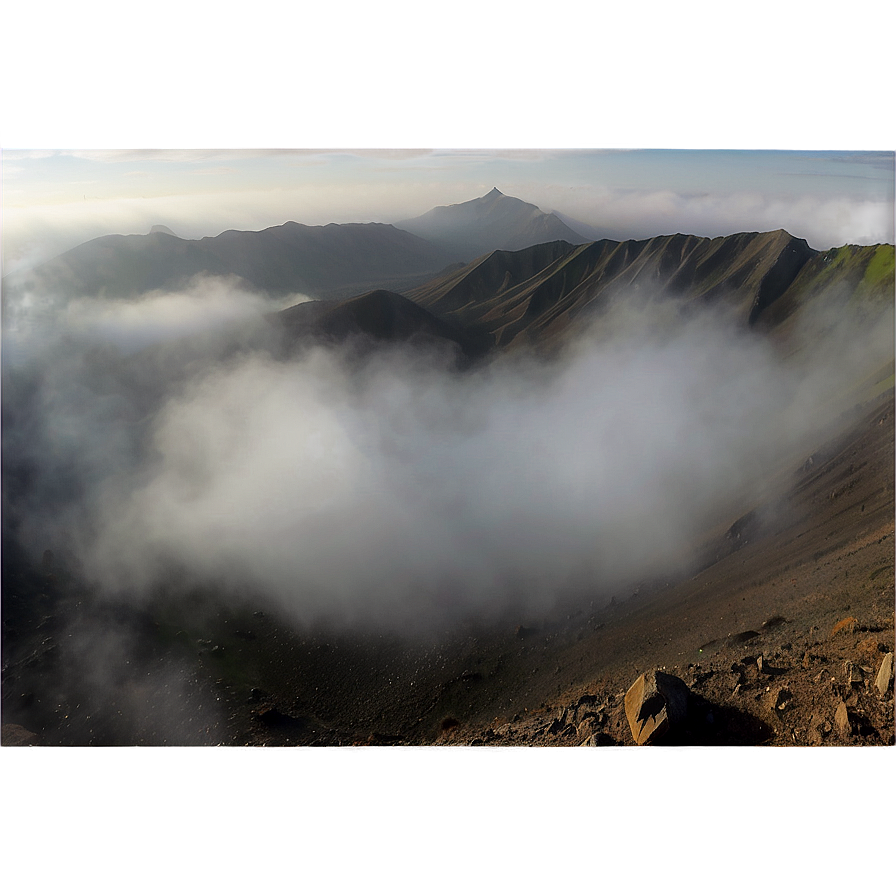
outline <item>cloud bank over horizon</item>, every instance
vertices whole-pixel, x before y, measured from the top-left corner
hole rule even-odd
[[[893,243],[893,153],[796,153],[532,151],[192,151],[186,150],[47,153],[4,153],[4,272],[43,261],[87,240],[110,233],[145,233],[155,224],[167,225],[181,238],[196,239],[232,229],[256,230],[293,220],[310,225],[372,221],[390,223],[422,214],[432,208],[473,200],[496,186],[507,194],[582,221],[613,239],[643,238],[676,231],[711,237],[744,231],[786,230],[820,250],[846,244]]]

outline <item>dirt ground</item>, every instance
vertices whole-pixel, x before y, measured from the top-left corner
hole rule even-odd
[[[47,557],[39,570],[9,559],[4,578],[3,745],[187,744],[204,745],[451,745],[614,746],[634,744],[623,706],[625,692],[642,672],[660,668],[683,679],[692,693],[688,722],[667,743],[721,745],[877,745],[894,743],[893,681],[881,693],[875,681],[887,654],[894,652],[894,416],[892,390],[864,408],[857,423],[800,465],[769,501],[718,532],[706,545],[704,569],[680,581],[640,584],[608,605],[579,601],[540,619],[509,619],[412,643],[397,636],[295,630],[268,609],[209,607],[187,625],[172,602],[139,611],[94,604],[60,557]],[[85,675],[76,645],[102,646],[108,637],[108,668]]]

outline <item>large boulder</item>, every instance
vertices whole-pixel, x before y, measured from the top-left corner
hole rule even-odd
[[[687,718],[690,692],[686,684],[679,678],[659,670],[654,670],[641,675],[626,692],[624,704],[627,718],[636,744],[643,745],[655,743],[667,737],[670,733],[683,726]]]

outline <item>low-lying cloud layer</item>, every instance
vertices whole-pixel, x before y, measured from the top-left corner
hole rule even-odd
[[[551,363],[517,355],[460,375],[432,356],[394,347],[357,359],[349,347],[312,349],[283,361],[256,344],[218,361],[214,341],[185,340],[128,357],[145,328],[154,338],[171,333],[170,310],[191,304],[182,296],[155,296],[141,303],[123,303],[93,316],[76,307],[58,318],[54,338],[4,371],[5,513],[36,553],[68,543],[83,558],[86,574],[111,594],[140,602],[162,585],[213,585],[224,596],[273,603],[301,623],[320,619],[410,631],[511,610],[518,614],[548,611],[560,597],[607,600],[615,589],[688,568],[706,530],[751,508],[770,472],[793,467],[836,411],[830,397],[892,355],[892,328],[872,331],[863,338],[782,359],[768,342],[714,312],[683,314],[672,300],[635,308],[623,299],[596,329]],[[218,293],[216,320],[229,320],[243,298],[206,283],[204,297]],[[197,322],[192,309],[179,318],[188,330]]]
[[[750,191],[689,193],[671,190],[656,191],[597,188],[571,195],[565,205],[556,209],[592,225],[600,236],[615,239],[647,239],[658,234],[685,233],[712,237],[742,232],[765,232],[782,229],[808,242],[811,247],[822,251],[847,244],[868,245],[894,242],[893,197],[865,198],[836,195],[787,195]],[[599,220],[591,212],[595,207],[600,209]]]

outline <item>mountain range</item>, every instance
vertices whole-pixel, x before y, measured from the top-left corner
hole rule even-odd
[[[643,299],[666,295],[688,303],[724,305],[746,325],[773,328],[783,323],[799,306],[849,294],[850,301],[876,305],[893,301],[893,245],[848,246],[821,252],[783,230],[766,233],[742,233],[711,238],[676,233],[643,240],[584,240],[557,216],[495,190],[476,200],[439,208],[397,225],[371,223],[310,226],[289,222],[257,232],[232,230],[198,240],[183,240],[158,224],[146,235],[108,235],[83,244],[30,271],[4,277],[3,294],[11,297],[34,290],[66,298],[89,296],[108,299],[182,287],[199,274],[235,277],[244,287],[276,298],[301,293],[326,302],[299,305],[279,315],[288,336],[295,339],[303,326],[309,334],[342,338],[351,330],[387,339],[407,338],[411,332],[426,332],[429,338],[445,338],[476,356],[490,347],[548,343],[605,310],[615,298]]]
[[[452,264],[459,265],[496,249],[517,249],[560,239],[574,244],[588,242],[553,214],[546,214],[535,206],[504,195],[495,189],[485,196],[459,205],[434,209],[422,216],[396,225],[379,223],[312,226],[289,222],[259,231],[228,230],[216,236],[193,240],[180,239],[165,225],[155,225],[148,234],[108,235],[86,242],[32,269],[15,272],[3,278],[3,291],[12,295],[35,291],[64,298],[89,296],[128,297],[152,290],[181,288],[198,274],[238,277],[245,287],[277,296],[300,293],[316,298],[343,298],[374,289],[404,290],[419,285]]]
[[[157,227],[145,235],[108,235],[86,242],[29,271],[12,273],[3,279],[4,292],[17,293],[36,291],[65,298],[89,296],[131,297],[150,290],[175,290],[199,274],[238,277],[244,286],[276,296],[299,293],[320,297],[363,291],[365,286],[418,281],[449,264],[450,257],[424,240],[388,224],[331,224],[318,227],[289,222],[260,231],[226,231],[216,236],[193,240],[181,239]]]

